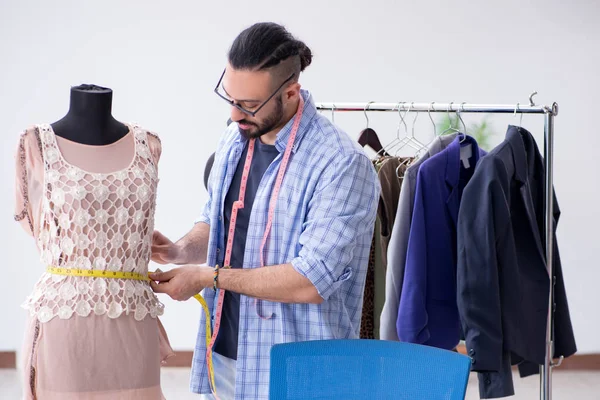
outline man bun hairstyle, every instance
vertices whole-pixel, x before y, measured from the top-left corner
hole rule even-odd
[[[312,51],[301,41],[296,39],[281,25],[270,22],[264,22],[255,24],[241,32],[234,41],[228,53],[228,59],[231,66],[238,70],[252,70],[256,71],[271,70],[285,79],[295,72],[295,79],[298,79],[299,74],[307,68],[312,62]]]

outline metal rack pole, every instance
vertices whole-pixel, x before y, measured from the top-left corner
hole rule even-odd
[[[540,400],[552,400],[552,368],[560,365],[562,361],[562,355],[557,363],[553,365],[554,345],[553,341],[554,295],[554,268],[553,261],[554,230],[553,207],[553,162],[554,118],[558,113],[558,103],[553,103],[552,107],[534,105],[532,99],[533,94],[530,98],[530,104],[526,105],[447,103],[410,103],[406,102],[394,103],[378,103],[374,102],[362,103],[319,103],[315,105],[318,110],[329,110],[333,112],[350,112],[354,111],[371,112],[409,111],[416,112],[439,112],[484,113],[545,114],[544,137],[544,162],[546,175],[545,190],[545,220],[546,260],[550,286],[546,332],[545,353],[545,360],[544,365],[540,366]]]
[[[552,370],[554,366],[558,366],[562,361],[562,356],[557,365],[553,364],[554,346],[553,338],[554,288],[555,279],[553,267],[554,265],[554,222],[553,207],[554,203],[553,182],[553,161],[554,131],[554,118],[558,112],[558,105],[554,103],[551,110],[545,114],[545,120],[544,139],[545,143],[544,148],[545,155],[544,160],[546,176],[545,189],[545,206],[546,210],[545,221],[546,258],[547,268],[550,280],[550,284],[546,333],[545,354],[545,361],[540,372],[540,400],[552,400]]]
[[[368,103],[350,103],[346,102],[336,103],[329,102],[327,103],[317,103],[315,107],[319,110],[329,110],[335,112],[350,112],[354,111],[383,112],[399,111],[424,112],[436,112],[440,113],[445,112],[482,113],[512,113],[535,114],[545,114],[550,109],[546,106],[519,104],[512,105],[500,104],[479,104],[457,103],[410,103],[406,102],[400,103],[378,103],[374,102]]]

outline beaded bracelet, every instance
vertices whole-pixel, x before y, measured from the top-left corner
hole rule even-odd
[[[216,293],[217,287],[217,283],[219,271],[219,265],[217,265],[214,267],[213,280],[213,289]]]
[[[214,267],[213,278],[213,289],[216,293],[217,289],[217,285],[219,272],[220,268],[218,264]],[[222,268],[228,268],[230,267],[226,266]]]

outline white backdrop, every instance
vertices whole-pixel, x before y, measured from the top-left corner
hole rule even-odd
[[[163,143],[156,227],[175,240],[189,230],[206,197],[202,181],[204,165],[225,126],[229,109],[212,91],[224,66],[227,48],[240,30],[255,22],[268,20],[283,23],[314,50],[314,60],[300,82],[320,101],[446,101],[482,103],[526,103],[530,92],[538,89],[537,103],[559,102],[561,108],[556,123],[556,188],[563,213],[558,235],[575,333],[581,353],[600,352],[600,344],[595,338],[600,326],[597,308],[600,301],[597,232],[600,225],[599,135],[596,120],[600,82],[600,29],[597,23],[600,6],[592,0],[567,2],[507,0],[500,2],[394,1],[376,0],[350,5],[348,1],[305,1],[293,3],[267,0],[218,2],[173,0],[169,2],[149,1],[32,1],[0,0],[0,131],[2,170],[0,177],[0,236],[4,257],[0,275],[0,301],[4,314],[0,338],[0,352],[20,348],[25,313],[19,307],[43,268],[38,262],[34,243],[12,219],[14,199],[14,158],[19,133],[30,124],[57,121],[67,111],[70,86],[89,82],[114,89],[113,113],[118,120],[138,122],[160,134]],[[193,349],[200,309],[196,302],[180,303],[165,300],[167,310],[163,320],[176,350]],[[396,135],[397,115],[371,115],[371,123],[386,144]],[[365,123],[363,115],[336,115],[335,121],[356,138]],[[519,123],[513,116],[497,116],[490,120],[496,132],[493,143],[501,142],[507,123]],[[541,140],[543,116],[524,116],[523,123]],[[417,133],[426,139],[433,128],[425,115],[417,121]],[[466,115],[467,124],[479,118]]]

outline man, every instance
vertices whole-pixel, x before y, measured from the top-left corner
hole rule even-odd
[[[212,316],[213,326],[220,325],[212,348],[217,396],[221,399],[268,399],[270,347],[276,343],[325,339],[358,338],[364,283],[380,188],[372,163],[357,144],[317,112],[311,95],[299,87],[298,76],[312,62],[311,50],[278,24],[260,23],[245,30],[236,38],[228,54],[228,63],[215,92],[231,105],[231,123],[218,146],[208,185],[209,199],[198,221],[187,235],[175,243],[155,231],[151,258],[160,263],[191,264],[152,276],[154,290],[184,301],[205,288],[204,295]],[[205,321],[201,321],[192,369],[191,390],[197,393],[210,393],[205,340]],[[239,207],[232,232],[235,239],[228,245],[234,204]],[[222,314],[217,311],[219,295],[224,292]],[[240,190],[245,192],[240,202]],[[197,266],[204,263],[211,267]]]

